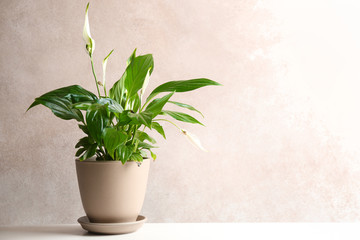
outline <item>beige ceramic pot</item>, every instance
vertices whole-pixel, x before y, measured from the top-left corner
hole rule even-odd
[[[149,169],[150,163],[150,159],[144,159],[143,163],[139,166],[136,162],[130,161],[124,164],[119,161],[95,161],[95,159],[83,161],[76,160],[76,166],[79,188],[83,207],[87,216],[92,223],[112,223],[133,222],[137,219],[142,207],[145,195]]]

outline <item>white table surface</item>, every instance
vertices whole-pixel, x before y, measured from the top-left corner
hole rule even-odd
[[[143,227],[136,232],[122,235],[97,235],[89,233],[82,229],[80,225],[57,225],[35,226],[20,226],[16,227],[6,226],[0,226],[0,240],[6,240],[19,239],[19,240],[66,239],[70,240],[85,239],[106,239],[110,240],[114,239],[131,240],[153,240],[208,239],[217,239],[221,240],[230,239],[263,239],[261,240],[274,239],[279,240],[283,239],[290,240],[299,239],[303,240],[316,239],[316,240],[323,239],[340,239],[338,240],[360,239],[360,223],[145,223]]]

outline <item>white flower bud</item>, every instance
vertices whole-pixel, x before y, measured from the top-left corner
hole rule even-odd
[[[86,8],[85,21],[83,31],[83,38],[86,44],[86,49],[91,58],[91,55],[92,57],[95,47],[95,42],[93,38],[91,37],[89,24],[88,13],[89,3],[88,3]]]
[[[192,144],[198,148],[203,151],[208,152],[202,145],[198,137],[195,135],[191,133],[184,129],[181,129],[181,133],[186,136],[186,137],[189,141]]]

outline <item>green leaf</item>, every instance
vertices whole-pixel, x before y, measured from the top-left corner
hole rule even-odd
[[[132,150],[133,146],[120,145],[117,149],[117,155],[120,161],[124,164],[125,164],[127,160],[129,160],[130,157],[132,153]]]
[[[94,143],[93,139],[87,136],[82,138],[81,138],[77,144],[76,144],[75,148],[79,148],[75,155],[77,157],[78,157],[82,154],[84,155],[79,158],[80,160],[84,160],[93,156],[95,153],[97,146],[97,145],[98,144]]]
[[[144,55],[136,57],[132,60],[128,66],[125,71],[126,72],[126,76],[124,82],[125,89],[127,90],[128,97],[131,97],[139,91],[142,87],[148,71],[150,68],[150,75],[151,73],[154,65],[153,58],[151,54],[146,54],[148,55]]]
[[[80,125],[78,125],[81,130],[86,134],[87,134],[88,136],[89,132],[86,125],[78,124]]]
[[[157,155],[150,150],[149,149],[152,159],[155,161],[157,157]]]
[[[82,110],[96,110],[103,109],[107,111],[115,113],[115,114],[118,118],[121,112],[122,114],[123,110],[123,109],[121,105],[112,99],[110,98],[101,98],[91,102],[83,102],[77,103],[72,105],[73,107],[74,108]]]
[[[133,113],[129,112],[128,115],[132,120],[130,123],[131,124],[136,124],[134,125],[142,124],[146,126],[151,129],[152,117],[153,114],[151,112],[143,111],[144,112],[137,113]]]
[[[173,91],[172,93],[168,94],[161,98],[158,98],[154,100],[146,107],[146,111],[149,112],[150,112],[154,115],[152,115],[153,118],[157,116],[162,110],[162,109],[166,103],[167,103],[170,98],[174,93]]]
[[[113,99],[119,103],[120,105],[124,106],[123,103],[125,103],[125,90],[124,83],[126,76],[126,72],[124,72],[121,78],[116,82],[114,84],[110,90],[109,93],[109,97]]]
[[[135,48],[133,52],[129,58],[127,60],[127,66],[131,63],[136,56],[136,54],[137,48]]]
[[[143,158],[140,153],[134,153],[130,156],[130,160],[138,162],[142,162],[143,160]]]
[[[86,149],[84,148],[79,148],[75,155],[77,157],[79,157],[82,153],[86,151]]]
[[[127,139],[127,135],[125,132],[111,128],[105,128],[103,131],[102,136],[104,141],[104,145],[106,149],[112,158],[114,159],[114,152],[116,148],[125,143]]]
[[[64,99],[56,98],[47,98],[49,99],[41,98],[43,99],[38,98],[34,101],[36,101],[36,105],[41,104],[47,107],[52,111],[54,115],[60,118],[65,120],[69,120],[74,119],[80,122],[83,122],[83,116],[80,110],[71,108],[72,103],[67,99],[63,98]],[[34,105],[30,106],[33,107]]]
[[[110,98],[101,98],[97,100],[97,104],[98,103],[102,105],[107,105],[110,112],[118,113],[122,113],[123,111],[123,109],[121,105],[117,102]]]
[[[138,148],[144,149],[159,148],[156,146],[154,146],[150,144],[143,142],[139,142],[138,144]]]
[[[165,110],[161,112],[161,114],[165,114],[170,116],[179,121],[187,122],[190,123],[199,124],[204,126],[203,124],[193,117],[187,114],[179,112],[171,111],[170,111]]]
[[[75,146],[75,148],[78,148],[82,146],[85,148],[88,148],[90,145],[94,143],[94,140],[88,136],[81,138]]]
[[[89,24],[88,13],[89,3],[88,3],[86,8],[85,17],[85,21],[83,31],[83,38],[86,44],[86,49],[91,58],[91,55],[92,57],[95,47],[95,42],[93,38],[91,37]]]
[[[163,92],[175,92],[173,91],[180,92],[185,92],[194,90],[205,86],[214,85],[222,85],[214,81],[204,78],[200,78],[198,79],[185,80],[175,81],[170,81],[163,84],[154,89],[148,97],[146,101],[148,101],[157,95],[158,93]]]
[[[83,110],[87,110],[92,107],[92,105],[96,102],[83,102],[79,103],[76,103],[72,105],[72,107],[78,109]]]
[[[147,73],[145,79],[141,88],[140,98],[141,100],[143,96],[148,85],[150,78],[150,72],[152,68],[149,68]]]
[[[81,161],[85,160],[92,157],[93,155],[94,157],[97,148],[97,144],[96,143],[89,146],[89,147],[84,154],[85,155],[83,155],[78,159]]]
[[[107,113],[106,110],[102,109],[97,109],[99,110],[91,110],[86,112],[86,121],[90,135],[98,144],[101,144],[102,136],[102,132],[103,130],[107,125],[109,121],[107,117]]]
[[[144,150],[139,150],[140,153],[143,158],[147,158],[147,152]]]
[[[132,110],[133,112],[137,112],[140,106],[140,99],[138,94],[134,94],[133,96],[129,98],[128,105],[128,107],[126,109]]]
[[[122,112],[118,118],[118,124],[117,122],[116,126],[123,126],[128,124],[133,120],[127,115],[132,111],[128,110],[126,110]]]
[[[162,126],[157,122],[152,122],[151,127],[154,129],[160,134],[164,137],[165,140],[166,138],[165,133]]]
[[[202,113],[201,112],[190,105],[178,102],[172,101],[168,101],[168,102],[184,108],[186,108],[190,110],[195,111],[202,115],[202,117],[204,117]]]
[[[155,139],[151,137],[145,132],[138,130],[137,130],[136,134],[136,138],[140,140],[142,143],[145,140],[149,141],[150,143],[154,144],[156,143]]]
[[[65,87],[54,90],[44,94],[36,99],[30,106],[27,111],[33,107],[41,104],[49,108],[56,116],[65,120],[75,119],[75,120],[83,122],[83,118],[82,114],[79,109],[75,109],[71,106],[75,103],[95,100],[98,98],[94,94],[86,90],[78,85],[74,85]]]
[[[116,101],[121,105],[125,107],[124,105],[126,98],[125,80],[127,76],[127,72],[126,70],[118,81],[114,83],[113,87],[110,89],[109,94],[110,98],[114,99]],[[129,64],[135,59],[136,55],[136,48],[131,55],[127,60],[127,67],[129,67]]]

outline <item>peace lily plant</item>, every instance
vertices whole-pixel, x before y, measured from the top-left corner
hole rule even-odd
[[[173,122],[162,116],[168,116],[178,121],[204,125],[195,118],[183,112],[165,110],[164,106],[168,103],[197,112],[202,115],[199,111],[190,105],[169,100],[175,93],[186,92],[210,85],[221,85],[217,82],[204,78],[167,82],[155,88],[148,96],[144,98],[145,91],[154,68],[154,60],[151,54],[136,56],[136,48],[127,60],[127,67],[119,80],[107,92],[106,81],[106,68],[107,62],[114,49],[105,57],[102,63],[103,69],[102,82],[98,80],[94,67],[93,59],[95,47],[95,40],[91,37],[88,16],[89,3],[86,8],[85,20],[83,35],[86,45],[86,50],[90,58],[92,70],[97,90],[97,96],[91,92],[78,85],[68,86],[48,92],[35,99],[28,110],[37,105],[41,104],[47,107],[58,117],[65,120],[76,119],[79,127],[86,135],[78,141],[75,147],[78,149],[75,156],[82,160],[88,159],[96,155],[96,161],[120,161],[124,164],[130,160],[141,163],[148,153],[156,160],[156,156],[152,150],[156,141],[145,132],[146,128],[156,131],[166,138],[161,122],[168,122],[176,127],[194,144],[204,150],[196,136],[183,129]],[[161,93],[167,93],[165,96],[155,98]]]

